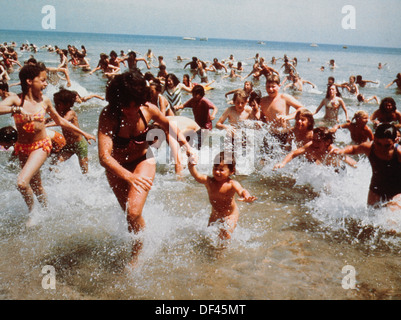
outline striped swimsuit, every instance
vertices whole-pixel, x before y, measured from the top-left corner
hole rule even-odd
[[[176,113],[174,109],[174,107],[182,104],[182,99],[181,88],[182,87],[178,86],[170,93],[168,89],[165,90],[164,95],[168,101],[174,113]]]

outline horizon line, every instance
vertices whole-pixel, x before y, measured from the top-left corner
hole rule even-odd
[[[331,46],[340,46],[344,47],[347,46],[358,47],[371,48],[394,49],[401,49],[401,47],[388,47],[368,45],[342,44],[337,43],[335,44],[315,42],[304,42],[282,41],[278,41],[258,39],[248,39],[226,38],[217,38],[202,36],[193,37],[196,39],[206,38],[216,40],[226,40],[249,41],[255,41],[259,42],[260,41],[274,43],[285,43],[308,44],[308,45],[313,44]],[[189,37],[184,35],[161,35],[139,34],[124,33],[102,32],[91,32],[69,31],[47,30],[41,29],[37,30],[0,29],[0,31],[6,31],[29,32],[43,32],[58,33],[93,34],[111,35],[132,36],[136,36],[159,37],[165,37],[178,38]]]

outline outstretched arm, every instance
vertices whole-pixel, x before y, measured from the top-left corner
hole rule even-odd
[[[243,188],[239,182],[232,180],[232,183],[234,188],[237,193],[241,198],[237,200],[240,200],[238,201],[251,202],[257,200],[257,198],[251,195],[247,190]]]
[[[59,115],[52,105],[49,99],[46,102],[46,110],[54,121],[58,125],[64,128],[72,131],[82,135],[87,140],[89,144],[91,144],[90,140],[92,140],[96,141],[96,137],[92,135],[85,132],[79,128],[74,125],[70,122]]]
[[[312,140],[310,143],[309,141],[306,145],[295,150],[290,152],[284,159],[283,161],[277,164],[273,167],[273,171],[274,170],[281,168],[282,168],[288,163],[296,157],[305,153],[307,148],[308,147],[312,144]]]
[[[341,99],[340,102],[340,104],[345,113],[347,123],[349,121],[347,109],[346,109],[344,101]]]
[[[208,179],[207,175],[201,174],[197,171],[196,166],[196,164],[190,161],[188,164],[188,168],[191,174],[195,179],[198,182],[202,184],[206,184]]]

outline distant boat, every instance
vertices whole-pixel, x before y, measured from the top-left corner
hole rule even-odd
[[[347,46],[343,46],[344,50],[345,49],[349,48]]]
[[[192,37],[183,37],[183,40],[196,40],[196,38]]]
[[[258,41],[258,44],[264,45],[266,43],[262,41]]]
[[[315,43],[310,44],[311,47],[317,47],[319,46]]]
[[[208,41],[208,38],[206,37],[202,37],[204,38],[200,38],[200,41]]]

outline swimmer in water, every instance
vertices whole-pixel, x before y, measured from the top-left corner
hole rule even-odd
[[[362,89],[363,88],[369,83],[377,84],[379,83],[371,80],[363,80],[361,75],[357,75],[356,80],[356,82],[355,83],[359,85]]]
[[[376,101],[376,103],[380,104],[380,102],[377,96],[375,96],[375,95],[369,98],[365,98],[364,95],[360,94],[358,94],[357,98],[358,102],[363,103],[367,103],[374,100]]]
[[[273,168],[273,170],[284,168],[286,164],[287,164],[295,158],[302,155],[309,161],[317,164],[321,164],[327,166],[340,167],[341,163],[340,160],[342,160],[353,167],[357,164],[354,160],[348,157],[340,157],[333,153],[333,150],[337,148],[333,145],[334,139],[334,134],[330,132],[329,128],[323,127],[318,127],[313,130],[313,136],[312,140],[303,146],[291,152],[284,158],[282,162],[276,164]]]
[[[391,82],[387,85],[386,84],[385,88],[390,88],[388,87],[392,86],[395,82],[399,90],[400,88],[401,90],[401,73],[399,73],[396,75],[396,79]]]
[[[360,144],[367,141],[372,141],[374,137],[372,130],[368,127],[367,123],[369,122],[369,115],[366,111],[360,110],[355,113],[353,118],[351,122],[349,122],[339,125],[334,126],[331,130],[334,134],[338,129],[349,129],[352,139],[355,144]]]
[[[348,83],[344,83],[340,86],[343,88],[346,88],[349,92],[352,95],[356,96],[360,93],[359,92],[358,86],[356,82],[356,77],[354,76],[350,76],[349,81]]]
[[[381,123],[397,123],[394,125],[398,128],[400,128],[401,126],[401,112],[397,110],[396,105],[396,103],[394,99],[390,97],[387,97],[382,100],[380,104],[379,109],[373,112],[370,119],[373,123],[375,127],[379,125]]]

